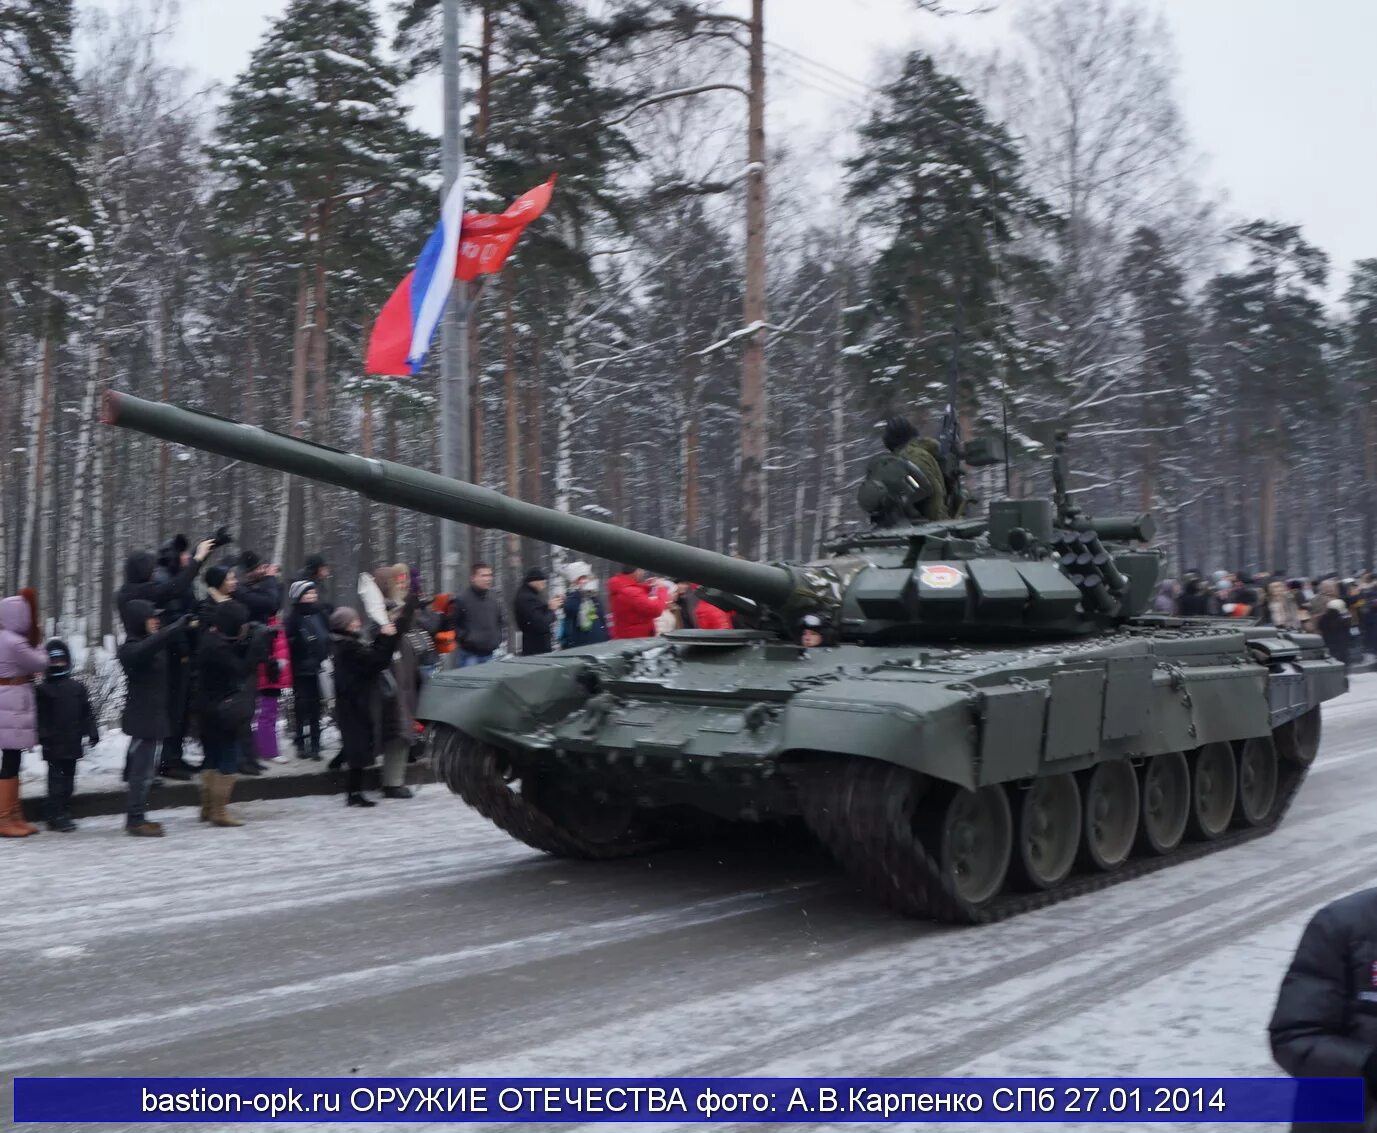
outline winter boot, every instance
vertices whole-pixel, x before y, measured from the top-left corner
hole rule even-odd
[[[38,827],[27,822],[23,817],[20,796],[19,778],[15,778],[0,780],[0,837],[18,838],[38,833]]]
[[[361,807],[368,808],[375,807],[378,803],[369,799],[360,792],[350,792],[347,796],[346,805],[349,807]]]
[[[199,822],[210,822],[212,814],[214,786],[219,774],[215,770],[207,768],[200,772],[200,805]]]
[[[328,764],[328,770],[335,771],[342,769],[346,763],[342,753],[337,753]]]
[[[409,799],[414,797],[413,793],[408,786],[387,786],[382,789],[383,796],[390,799]]]
[[[157,772],[158,778],[178,781],[191,781],[194,771],[180,756],[173,760],[165,759],[161,761]]]
[[[125,831],[127,835],[138,837],[161,837],[165,834],[161,824],[147,820],[144,816],[131,816],[127,819]]]
[[[226,809],[237,776],[217,773],[212,789],[211,799],[212,803],[210,822],[217,827],[241,827],[245,823]]]

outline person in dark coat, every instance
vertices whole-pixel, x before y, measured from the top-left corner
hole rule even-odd
[[[341,759],[347,769],[347,806],[370,807],[377,805],[362,793],[363,769],[370,765],[381,746],[380,686],[383,675],[391,668],[399,637],[395,622],[380,626],[376,637],[370,642],[364,640],[362,619],[356,610],[340,606],[330,617],[336,701],[335,718],[342,738]]]
[[[201,634],[196,657],[196,678],[202,744],[205,756],[201,772],[201,819],[221,827],[242,827],[243,821],[226,810],[241,760],[240,747],[256,709],[258,666],[267,659],[277,631],[266,626],[247,623],[242,605],[232,601],[219,604]]]
[[[492,594],[493,572],[490,564],[478,562],[472,566],[469,585],[453,597],[450,604],[450,623],[455,631],[458,650],[457,668],[488,662],[507,636],[506,620],[500,601]]]
[[[1186,580],[1183,590],[1178,600],[1178,614],[1182,617],[1205,617],[1211,614],[1209,596],[1204,580],[1196,576]]]
[[[335,607],[329,600],[329,581],[332,575],[331,568],[323,555],[314,554],[307,557],[303,570],[299,573],[294,581],[304,581],[313,583],[317,594],[316,604],[317,610],[327,622]]]
[[[183,617],[163,627],[152,601],[135,598],[124,604],[121,613],[127,637],[116,653],[126,676],[126,698],[121,722],[124,732],[130,737],[125,774],[128,786],[126,833],[141,837],[157,837],[163,834],[162,826],[145,818],[149,794],[155,773],[159,746],[169,733],[168,704],[168,650],[186,631],[189,618]]]
[[[83,755],[83,739],[93,747],[99,742],[99,733],[87,690],[83,682],[72,674],[72,659],[67,645],[59,639],[51,639],[45,646],[48,662],[43,681],[35,688],[38,734],[42,755],[48,768],[47,823],[49,831],[74,832],[77,828],[71,817],[71,800],[74,792],[76,764]]]
[[[265,624],[282,610],[283,603],[283,590],[278,565],[264,563],[259,556],[250,551],[245,551],[240,558],[241,583],[235,598],[248,609],[250,623]]]
[[[577,561],[565,565],[563,573],[568,589],[563,602],[563,620],[561,626],[561,646],[566,649],[605,642],[609,639],[605,609],[597,592],[597,583],[592,574],[592,568],[587,562]]]
[[[1290,966],[1283,979],[1268,1032],[1275,1062],[1293,1078],[1343,1077],[1364,1079],[1367,1129],[1377,1121],[1377,975],[1377,889],[1369,889],[1338,899],[1318,911],[1304,930]],[[1292,1133],[1338,1133],[1356,1125],[1293,1122]]]
[[[321,757],[321,708],[320,675],[325,662],[329,659],[331,647],[327,608],[321,608],[316,582],[302,579],[293,582],[289,589],[290,608],[285,625],[291,664],[294,711],[294,744],[298,758],[319,761]]]
[[[552,631],[558,616],[548,595],[548,575],[537,567],[527,571],[514,601],[514,614],[517,627],[522,636],[521,656],[548,654],[552,651]]]
[[[125,580],[115,594],[115,609],[121,613],[128,602],[136,599],[150,602],[156,610],[169,608],[179,601],[186,603],[189,610],[194,602],[193,583],[203,564],[214,548],[214,539],[205,539],[200,542],[191,557],[181,569],[174,574],[159,571],[158,557],[150,552],[134,552],[127,557],[125,568]]]

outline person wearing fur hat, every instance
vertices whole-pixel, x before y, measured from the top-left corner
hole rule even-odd
[[[364,640],[362,618],[355,609],[340,606],[329,618],[335,681],[335,718],[341,734],[340,763],[347,768],[346,805],[352,807],[371,807],[377,804],[362,793],[364,769],[371,764],[382,745],[382,686],[384,674],[391,668],[400,637],[397,625],[392,622],[382,625],[371,642]]]
[[[18,838],[38,833],[38,828],[24,820],[20,802],[19,775],[22,752],[38,742],[33,678],[47,667],[47,652],[39,647],[40,635],[36,592],[26,588],[20,594],[0,600],[0,837]]]
[[[531,568],[526,573],[514,601],[514,617],[522,638],[521,655],[528,656],[547,654],[552,651],[552,630],[557,619],[558,602],[548,596],[548,575],[540,568]]]
[[[320,678],[323,667],[330,656],[329,608],[321,606],[316,582],[300,578],[289,586],[289,611],[286,621],[286,634],[291,666],[294,710],[294,744],[298,758],[319,761],[321,757],[321,703]]]
[[[78,829],[71,816],[71,802],[74,790],[77,761],[83,757],[83,739],[93,747],[99,742],[99,733],[87,690],[83,682],[72,674],[72,659],[67,645],[59,639],[51,639],[45,646],[48,662],[43,681],[36,687],[37,727],[43,758],[47,764],[47,824],[50,831],[69,833]]]

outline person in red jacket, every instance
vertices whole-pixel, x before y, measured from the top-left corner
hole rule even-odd
[[[642,638],[656,636],[654,621],[667,608],[672,592],[654,591],[646,570],[627,566],[609,580],[608,587],[612,623],[610,636],[615,639]]]
[[[681,580],[676,583],[677,595],[676,601],[684,628],[706,630],[728,630],[733,628],[731,618],[727,612],[709,603],[700,596],[698,584]]]

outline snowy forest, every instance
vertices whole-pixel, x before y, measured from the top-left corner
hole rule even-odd
[[[557,172],[553,204],[478,294],[471,332],[474,480],[522,499],[751,558],[809,558],[831,531],[854,523],[855,482],[888,414],[905,412],[934,434],[953,380],[967,432],[1009,430],[1014,491],[1047,491],[1047,424],[1070,424],[1073,484],[1091,511],[1153,511],[1175,567],[1346,572],[1377,560],[1373,396],[1377,389],[1377,257],[1334,280],[1326,254],[1286,217],[1234,215],[1204,179],[1177,102],[1173,45],[1163,24],[1138,0],[1044,0],[1023,6],[1012,37],[988,54],[918,43],[853,76],[770,42],[771,4],[758,0],[763,26],[708,0],[468,0],[462,32],[469,209],[493,212]],[[399,559],[437,577],[436,523],[312,484],[293,496],[282,476],[98,425],[97,404],[107,388],[175,402],[361,453],[436,468],[438,351],[416,379],[366,378],[361,361],[371,323],[438,218],[440,142],[412,125],[406,97],[439,68],[437,0],[289,0],[233,85],[206,91],[169,54],[176,8],[145,0],[116,15],[65,0],[0,0],[0,592],[35,584],[48,614],[105,635],[125,553],[228,524],[240,545],[295,571],[305,553],[324,552],[341,575]],[[822,90],[848,110],[849,126],[808,137],[771,129],[773,108],[801,90]],[[476,544],[505,587],[554,549],[484,531]],[[978,494],[1004,490],[1001,468],[976,479]]]

